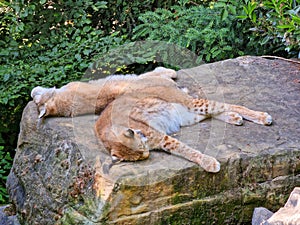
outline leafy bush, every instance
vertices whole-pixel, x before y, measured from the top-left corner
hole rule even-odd
[[[76,1],[76,5],[73,1],[67,1],[63,4],[43,1],[16,1],[1,9],[4,9],[0,15],[2,28],[0,32],[1,39],[0,44],[0,61],[1,65],[0,70],[1,75],[0,92],[1,120],[5,122],[0,125],[0,144],[4,144],[5,147],[11,147],[16,141],[18,126],[22,110],[30,98],[30,91],[33,87],[38,85],[53,86],[61,85],[71,80],[78,79],[86,69],[93,54],[96,54],[104,49],[121,41],[120,38],[110,37],[101,37],[102,31],[92,27],[89,15],[89,11],[91,7],[95,10],[99,10],[107,6],[105,2],[100,2],[92,7],[92,1]]]
[[[265,0],[260,3],[253,1],[245,1],[245,4],[243,8],[244,13],[238,17],[251,23],[251,27],[249,29],[249,34],[251,37],[249,44],[253,46],[259,44],[259,53],[264,54],[268,53],[273,54],[277,52],[288,56],[300,57],[300,18],[299,14],[300,8],[300,0]]]
[[[174,43],[189,49],[199,55],[199,60],[203,59],[208,62],[215,61],[227,58],[230,58],[244,54],[243,49],[245,43],[241,37],[239,30],[241,28],[239,23],[237,23],[236,16],[237,10],[239,6],[238,2],[225,0],[212,3],[210,7],[205,7],[202,5],[187,7],[189,1],[184,0],[179,1],[179,5],[175,5],[168,9],[158,9],[153,12],[147,12],[139,16],[139,20],[143,23],[135,27],[133,39],[138,40],[142,39],[147,40],[160,40]]]
[[[0,146],[0,204],[6,203],[7,198],[8,198],[7,192],[5,188],[5,184],[7,177],[7,171],[10,170],[12,162],[12,159],[9,153],[3,151],[4,147],[2,146]]]

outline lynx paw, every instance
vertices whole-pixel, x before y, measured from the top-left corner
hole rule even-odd
[[[229,116],[228,121],[225,121],[231,124],[233,124],[239,126],[243,125],[243,117],[237,113],[231,112],[228,113]]]
[[[235,112],[224,112],[217,115],[213,117],[220,120],[221,120],[227,123],[240,126],[241,125],[243,125],[243,117],[239,114]]]
[[[162,73],[160,74],[169,78],[173,78],[173,79],[177,78],[177,74],[175,70],[162,67],[159,67],[155,68],[154,72],[159,72]]]
[[[260,112],[260,115],[259,113],[258,118],[250,119],[250,121],[254,121],[252,122],[263,125],[271,125],[272,123],[272,118],[268,113],[264,112]]]
[[[206,155],[202,155],[201,159],[200,164],[201,167],[208,172],[216,173],[220,171],[220,163],[214,158],[210,156]]]
[[[264,125],[271,125],[272,123],[272,118],[268,113],[264,113],[264,120],[263,121]]]

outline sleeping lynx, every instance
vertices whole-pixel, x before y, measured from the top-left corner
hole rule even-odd
[[[59,89],[37,87],[33,89],[31,95],[38,108],[40,118],[48,116],[72,116],[91,113],[101,113],[95,125],[95,131],[97,136],[108,150],[114,160],[127,161],[143,160],[149,157],[149,151],[153,149],[162,149],[173,154],[180,156],[198,164],[205,170],[209,172],[218,172],[221,164],[214,158],[192,148],[168,135],[179,131],[180,127],[195,124],[209,117],[213,117],[231,124],[242,125],[243,118],[259,124],[269,125],[273,122],[270,115],[264,112],[254,111],[241,106],[234,105],[201,99],[195,99],[179,88],[173,80],[176,76],[176,71],[160,67],[153,71],[137,76],[132,75],[122,76],[113,76],[89,83],[79,82],[72,82]]]

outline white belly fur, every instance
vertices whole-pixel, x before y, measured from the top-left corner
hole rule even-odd
[[[167,103],[160,106],[158,111],[157,109],[155,113],[151,112],[147,112],[145,116],[147,117],[147,121],[151,127],[152,127],[159,131],[169,134],[171,134],[179,131],[180,127],[190,125],[200,121],[203,117],[201,117],[191,112],[184,106],[180,104],[176,103]]]

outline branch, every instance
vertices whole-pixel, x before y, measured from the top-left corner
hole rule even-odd
[[[288,59],[281,57],[268,55],[264,55],[260,57],[264,58],[268,58],[277,59],[290,62],[293,63],[295,63],[300,64],[300,61],[297,61],[292,59]]]

